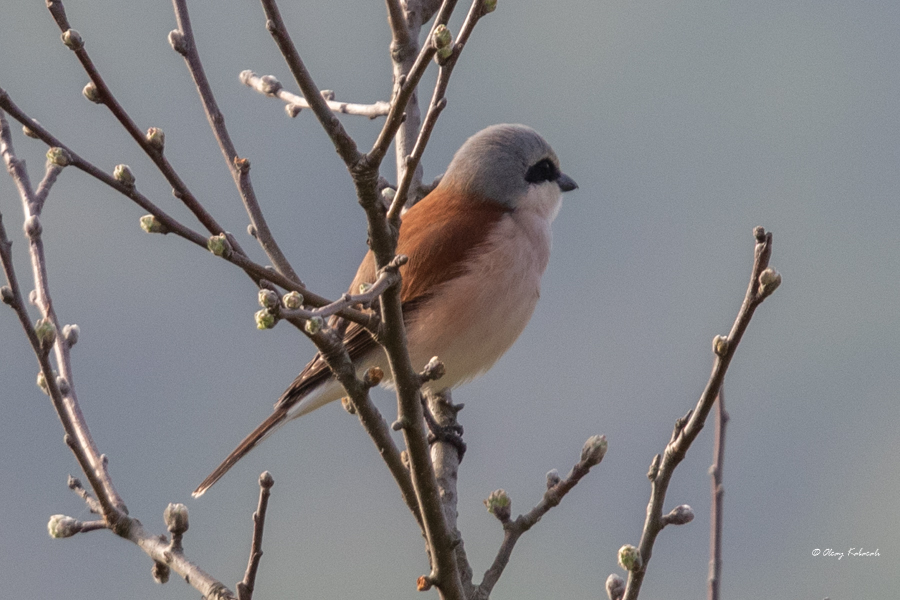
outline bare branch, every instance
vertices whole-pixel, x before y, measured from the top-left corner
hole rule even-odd
[[[115,97],[105,82],[85,49],[80,34],[71,29],[61,0],[48,0],[47,4],[50,12],[63,34],[63,42],[73,51],[89,77],[96,91],[96,99],[108,108],[123,127],[154,163],[172,187],[174,193],[197,218],[204,227],[213,235],[225,231],[199,202],[176,172],[163,153],[164,144],[153,139],[152,136],[141,131]]]
[[[329,107],[305,66],[287,31],[275,0],[262,0],[262,5],[267,19],[266,27],[272,36],[285,59],[303,95],[328,135],[345,164],[350,167],[358,163],[361,157],[356,145]]]
[[[299,278],[277,244],[268,226],[257,201],[249,176],[250,164],[249,160],[239,156],[225,126],[224,117],[217,104],[201,63],[185,0],[173,0],[178,29],[170,33],[170,41],[173,47],[184,59],[200,96],[208,120],[241,196],[252,225],[256,232],[255,236],[278,272],[290,279],[299,283]]]
[[[245,70],[240,73],[239,77],[241,82],[247,86],[266,96],[278,98],[286,103],[285,108],[289,116],[294,117],[304,108],[310,108],[309,102],[303,97],[284,90],[281,83],[273,75],[259,76],[249,70]],[[370,104],[360,104],[335,101],[326,97],[326,103],[330,110],[336,113],[363,116],[372,119],[387,115],[390,107],[388,102],[380,101]],[[329,96],[324,90],[322,96]]]
[[[726,427],[729,419],[724,403],[725,398],[724,385],[720,388],[716,404],[714,447],[714,461],[710,469],[711,483],[710,550],[710,559],[708,581],[708,600],[719,600],[720,596],[721,574],[721,557],[723,529],[723,504],[724,498],[723,475],[725,440]]]
[[[478,587],[474,599],[487,600],[508,563],[514,548],[519,538],[539,521],[549,510],[558,505],[569,491],[595,466],[601,462],[608,444],[604,435],[590,437],[584,445],[580,459],[565,478],[561,480],[555,470],[547,474],[547,489],[539,503],[527,513],[513,520],[509,519],[509,501],[507,496],[505,508],[501,511],[495,508],[504,504],[493,496],[485,501],[488,508],[503,523],[504,539],[491,566],[485,574],[481,583]]]
[[[263,554],[262,547],[262,541],[269,496],[274,481],[270,473],[266,471],[259,477],[260,495],[257,511],[253,515],[254,527],[248,566],[243,580],[237,586],[238,600],[251,600],[253,594],[258,567]]]
[[[720,390],[725,374],[738,345],[756,309],[780,284],[781,276],[768,265],[772,250],[772,234],[767,232],[760,226],[753,230],[756,243],[750,281],[744,300],[728,336],[715,336],[713,347],[715,356],[712,373],[696,406],[683,418],[677,419],[671,440],[667,445],[664,454],[655,457],[648,476],[651,482],[651,496],[638,552],[638,559],[629,572],[623,600],[636,600],[649,562],[656,537],[666,524],[662,511],[668,486],[675,469],[684,457],[689,447],[699,434]]]
[[[452,72],[466,43],[479,19],[487,13],[484,7],[484,0],[474,0],[451,53],[447,58],[441,60],[441,67],[427,114],[412,151],[398,166],[400,171],[397,191],[388,214],[388,219],[393,223],[399,223],[400,210],[409,203],[409,192],[417,173],[421,158],[439,116],[447,104],[445,95]],[[416,181],[416,188],[420,186],[420,181]],[[440,17],[435,24],[441,24]]]

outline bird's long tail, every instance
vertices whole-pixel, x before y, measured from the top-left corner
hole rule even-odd
[[[192,494],[193,498],[200,497],[242,458],[247,454],[263,440],[291,418],[289,410],[277,410],[244,439],[240,443],[228,456],[196,489]]]

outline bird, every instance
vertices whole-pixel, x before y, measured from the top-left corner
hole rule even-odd
[[[550,145],[533,129],[523,125],[501,124],[488,127],[471,136],[458,150],[435,188],[403,214],[395,254],[409,257],[400,272],[402,278],[400,295],[411,366],[420,370],[435,356],[445,365],[445,374],[437,381],[426,383],[437,391],[458,386],[486,372],[513,344],[530,320],[540,294],[541,278],[548,264],[551,247],[551,224],[560,209],[563,193],[578,188],[574,180],[560,170],[559,160]],[[202,495],[244,456],[282,425],[346,395],[320,355],[316,355],[281,396],[271,413],[193,492],[194,498]],[[331,324],[344,328],[343,341],[360,375],[371,367],[380,367],[384,373],[382,384],[390,384],[391,377],[386,355],[365,327],[333,318]],[[377,277],[374,256],[370,249],[363,260],[349,289],[356,294],[362,284],[373,283]]]

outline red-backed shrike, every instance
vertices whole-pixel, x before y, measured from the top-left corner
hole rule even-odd
[[[560,170],[558,159],[549,144],[536,131],[521,125],[493,125],[470,137],[457,152],[437,187],[403,216],[396,253],[408,255],[409,261],[402,269],[401,298],[412,366],[420,370],[436,355],[447,368],[443,378],[425,385],[440,389],[454,387],[485,372],[508,350],[526,326],[539,298],[541,277],[548,263],[551,246],[551,224],[560,209],[562,192],[576,189],[577,184]],[[342,397],[345,392],[317,354],[279,399],[271,416],[251,433],[192,494],[199,497],[239,460],[281,425]],[[350,323],[343,339],[360,374],[374,365],[383,369],[386,384],[392,378],[385,353],[364,328]],[[356,294],[362,284],[376,281],[375,261],[371,250],[364,258],[349,289]]]

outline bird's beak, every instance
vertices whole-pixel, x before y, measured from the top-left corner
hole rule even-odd
[[[566,192],[571,191],[578,188],[577,183],[573,179],[566,175],[561,172],[558,178],[557,177],[557,182],[562,192]]]

